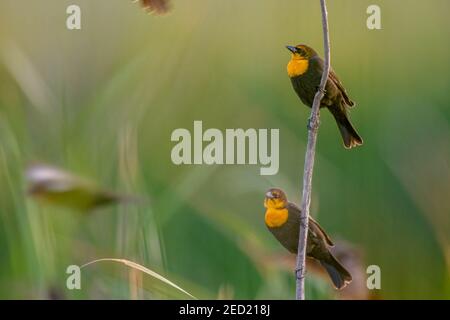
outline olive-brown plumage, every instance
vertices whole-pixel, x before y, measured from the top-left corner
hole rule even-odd
[[[292,253],[297,254],[299,237],[300,221],[300,209],[295,204],[288,201],[285,194],[282,190],[274,188],[269,190],[266,194],[265,201],[266,212],[265,217],[266,226],[275,237],[286,249]],[[309,228],[308,232],[306,253],[308,257],[318,260],[328,273],[335,287],[338,289],[345,287],[352,279],[350,274],[336,259],[328,249],[334,245],[330,238],[317,222],[313,219],[309,217]]]
[[[315,50],[305,45],[298,45],[296,46],[287,46],[287,50],[291,51],[292,55],[287,67],[288,74],[291,80],[294,89],[301,100],[307,106],[312,107],[314,97],[319,86],[324,66],[324,62],[315,51]],[[325,94],[321,102],[321,108],[326,107],[331,112],[335,119],[341,134],[345,148],[351,148],[363,144],[363,141],[352,125],[348,117],[347,109],[353,107],[354,103],[349,97],[345,89],[334,71],[331,68],[329,74],[325,89]]]

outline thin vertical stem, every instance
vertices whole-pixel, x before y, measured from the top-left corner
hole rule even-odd
[[[318,90],[315,95],[312,107],[311,114],[308,125],[308,138],[305,158],[303,180],[303,186],[301,212],[301,218],[298,251],[296,269],[296,300],[305,300],[304,280],[305,276],[305,264],[308,229],[312,186],[312,180],[315,157],[315,152],[319,123],[319,114],[320,104],[325,92],[325,88],[328,78],[330,67],[330,46],[328,24],[328,15],[325,0],[320,0],[322,16],[322,22],[324,42],[325,60],[324,68]]]

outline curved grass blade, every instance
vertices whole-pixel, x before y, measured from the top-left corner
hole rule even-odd
[[[121,263],[127,266],[140,271],[166,284],[172,287],[194,299],[198,299],[192,295],[185,290],[175,284],[169,280],[157,273],[141,265],[131,261],[125,259],[111,258],[103,258],[101,259],[97,259],[84,264],[80,267],[82,268],[96,263],[105,261]]]

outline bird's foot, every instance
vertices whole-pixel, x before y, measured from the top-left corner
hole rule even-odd
[[[307,128],[308,130],[312,130],[312,118],[310,118],[312,117],[308,118],[307,124]]]
[[[303,267],[295,269],[295,273],[296,279],[300,280],[304,279],[306,274],[306,269],[305,271]]]
[[[309,119],[308,117],[307,128],[309,130],[315,129],[319,126],[320,122],[318,118],[317,118],[314,120],[311,116]]]
[[[316,92],[319,91],[323,93],[325,95],[327,92],[324,87],[323,90],[320,86],[316,86]]]

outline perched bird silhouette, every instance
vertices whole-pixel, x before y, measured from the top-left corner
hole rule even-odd
[[[305,45],[298,45],[296,46],[286,46],[291,53],[291,59],[287,66],[287,73],[290,78],[295,91],[303,103],[312,108],[314,97],[318,89],[324,67],[324,62],[319,56],[315,50]],[[341,134],[345,148],[351,148],[357,146],[362,145],[363,141],[352,125],[347,114],[347,109],[353,107],[354,103],[349,97],[345,89],[335,73],[331,68],[329,74],[325,89],[325,94],[321,102],[321,108],[326,107],[333,114]]]
[[[300,221],[300,209],[294,204],[288,201],[286,195],[281,189],[274,188],[267,191],[265,198],[264,205],[266,209],[265,216],[265,223],[269,230],[275,237],[286,249],[292,253],[297,254],[298,248]],[[341,265],[329,250],[334,244],[330,238],[317,222],[313,219],[309,217],[309,228],[308,232],[306,253],[308,257],[315,259],[323,266],[329,275],[335,287],[340,290],[352,281],[352,277],[348,271]]]
[[[121,202],[134,202],[139,200],[133,196],[123,195],[104,189],[100,187],[92,181],[77,176],[61,169],[45,164],[36,164],[29,167],[26,172],[26,178],[28,186],[28,194],[39,201],[81,211],[89,211],[105,205]]]

